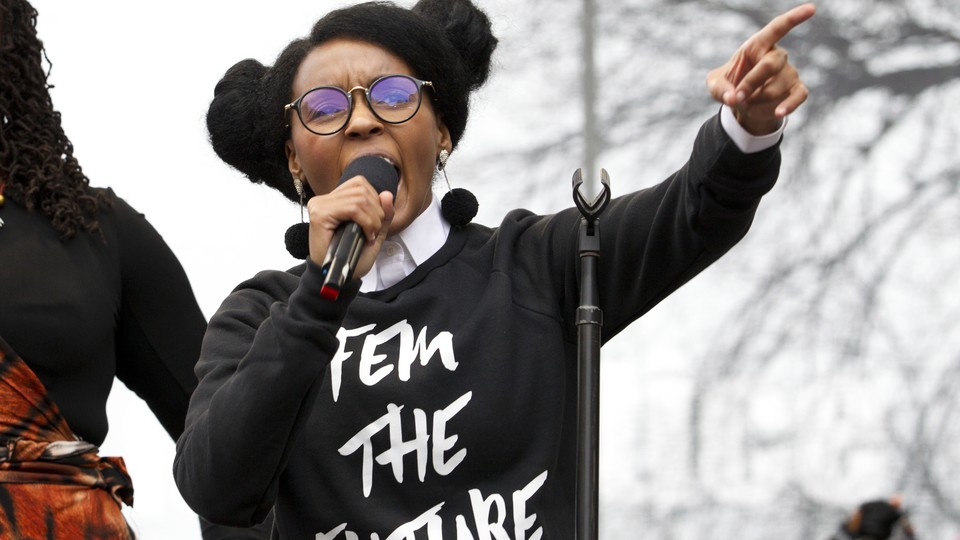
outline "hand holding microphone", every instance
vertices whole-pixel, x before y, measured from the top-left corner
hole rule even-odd
[[[362,250],[366,242],[364,232],[356,222],[343,222],[334,233],[321,266],[321,270],[324,278],[320,293],[323,298],[333,301],[337,299],[344,284],[348,282],[354,273]],[[369,155],[357,158],[348,165],[341,176],[338,185],[358,176],[363,176],[374,188],[379,193],[389,190],[395,197],[399,179],[397,171],[393,165],[382,157]]]

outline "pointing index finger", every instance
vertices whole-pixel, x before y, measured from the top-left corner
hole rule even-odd
[[[764,50],[772,49],[780,40],[796,27],[812,17],[816,10],[815,6],[811,3],[807,3],[796,7],[780,15],[775,18],[751,38],[758,46]]]

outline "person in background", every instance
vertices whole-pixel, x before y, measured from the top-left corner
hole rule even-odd
[[[173,440],[182,433],[190,395],[197,383],[193,370],[206,324],[181,264],[148,221],[108,188],[92,188],[80,166],[49,95],[48,73],[43,68],[44,48],[36,33],[37,11],[25,0],[0,0],[0,355],[0,534],[5,538],[131,538],[134,534],[121,512],[121,505],[133,503],[133,487],[122,458],[100,457],[97,449],[109,431],[105,407],[115,376],[144,400]],[[204,538],[263,538],[265,533],[204,524]]]
[[[289,271],[264,271],[237,286],[210,321],[196,370],[199,380],[177,448],[175,479],[189,506],[213,522],[237,525],[256,523],[275,507],[274,534],[291,539],[573,538],[575,525],[578,250],[580,212],[573,208],[543,217],[524,210],[511,211],[495,229],[470,222],[475,210],[460,190],[451,190],[440,203],[431,190],[465,133],[471,92],[486,82],[497,41],[487,16],[468,0],[421,0],[409,10],[387,2],[362,3],[330,12],[314,25],[309,36],[293,40],[270,67],[249,58],[231,67],[218,83],[206,118],[213,147],[221,158],[256,183],[264,183],[303,205],[309,218],[305,235],[289,244],[307,260]],[[659,185],[613,199],[603,214],[599,285],[605,339],[609,339],[729,250],[748,230],[760,200],[778,179],[783,119],[803,103],[808,92],[778,41],[815,12],[808,3],[775,18],[708,75],[707,86],[721,111],[703,124],[688,162]],[[356,266],[341,286],[327,259],[355,228],[364,240]],[[515,183],[522,173],[488,181]],[[558,114],[580,114],[570,104]]]
[[[898,497],[890,500],[876,500],[865,502],[859,506],[850,517],[841,524],[837,532],[829,540],[913,540],[917,538],[907,512],[903,507]]]

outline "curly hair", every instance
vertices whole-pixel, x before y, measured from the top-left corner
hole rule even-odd
[[[394,54],[410,66],[415,76],[433,82],[432,105],[450,132],[454,149],[466,129],[470,93],[482,86],[489,75],[492,55],[498,43],[487,15],[469,0],[420,0],[412,9],[401,8],[391,2],[375,1],[362,3],[332,11],[315,23],[309,36],[293,40],[278,57],[273,66],[267,66],[254,59],[242,60],[230,68],[217,84],[207,115],[207,125],[213,149],[221,159],[241,172],[254,183],[263,183],[279,191],[292,201],[299,200],[288,169],[284,146],[290,132],[283,106],[295,98],[291,93],[294,78],[304,58],[317,46],[337,38],[355,39],[376,45]]]
[[[44,71],[42,61],[50,63],[36,30],[37,10],[25,0],[0,0],[0,123],[0,181],[4,186],[5,196],[30,210],[38,209],[50,222],[64,240],[72,238],[79,232],[98,233],[100,229],[96,214],[112,205],[104,194],[90,189],[88,180],[73,154],[73,145],[62,130],[60,113],[54,110],[49,91],[52,86],[48,83],[49,71]]]

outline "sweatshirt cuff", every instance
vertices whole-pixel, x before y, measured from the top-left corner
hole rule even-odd
[[[290,309],[305,315],[307,319],[320,320],[342,320],[350,304],[359,292],[361,281],[357,279],[350,281],[343,286],[336,300],[329,300],[321,296],[320,292],[323,285],[323,276],[321,267],[308,259],[298,287],[291,295],[289,302]]]

